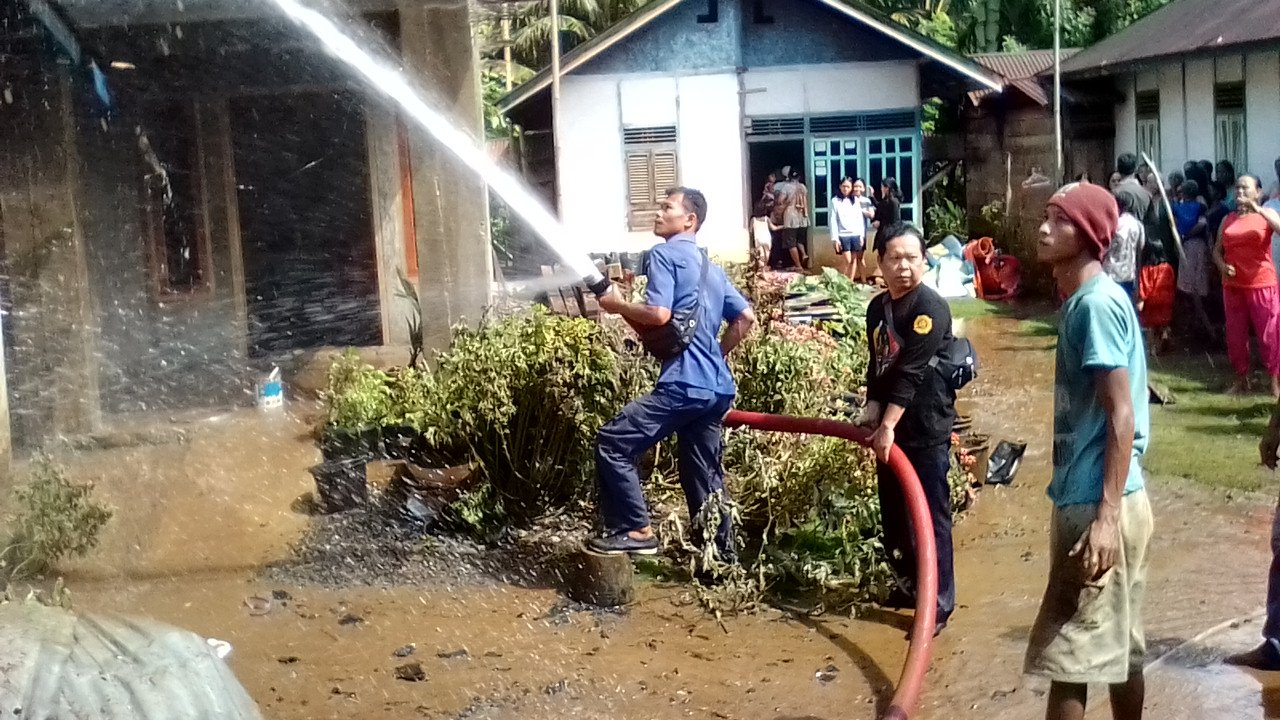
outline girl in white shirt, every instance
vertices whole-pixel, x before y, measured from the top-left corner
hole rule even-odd
[[[830,225],[830,235],[837,255],[842,256],[844,264],[843,272],[852,280],[861,283],[866,281],[864,258],[867,228],[875,212],[870,199],[865,196],[865,185],[863,181],[846,177],[841,182],[838,195],[832,198],[829,211]],[[857,267],[856,279],[853,270]]]

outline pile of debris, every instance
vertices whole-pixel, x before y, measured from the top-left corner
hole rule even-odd
[[[588,507],[577,513],[546,516],[524,529],[502,528],[492,537],[478,539],[456,515],[454,504],[476,485],[476,476],[469,467],[426,468],[407,461],[378,460],[368,463],[368,492],[362,502],[339,512],[326,512],[308,497],[298,503],[298,509],[314,516],[311,525],[287,559],[268,566],[265,575],[272,582],[329,587],[418,585],[424,586],[542,581],[557,568],[556,559],[576,549],[590,526]]]

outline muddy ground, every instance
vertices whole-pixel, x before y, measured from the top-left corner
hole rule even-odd
[[[903,658],[909,614],[873,610],[856,619],[772,611],[715,622],[677,585],[645,582],[638,602],[620,613],[592,611],[567,603],[555,590],[532,583],[497,582],[465,568],[414,575],[412,585],[334,589],[264,580],[262,567],[285,556],[310,519],[290,507],[312,485],[307,469],[319,456],[307,436],[307,408],[293,407],[282,415],[236,414],[176,418],[154,444],[66,453],[76,478],[92,478],[117,511],[100,549],[68,575],[78,608],[153,616],[233,644],[232,667],[269,718],[678,718],[871,718],[887,699]],[[956,529],[960,610],[937,643],[922,718],[1030,718],[1043,716],[1043,688],[1020,677],[1022,653],[1044,581],[1049,503],[1044,497],[1052,390],[1051,340],[1019,335],[1016,320],[988,317],[968,324],[983,361],[983,374],[966,401],[978,431],[1031,443],[1015,487],[986,489]],[[1146,615],[1150,643],[1149,716],[1155,718],[1280,718],[1280,681],[1220,666],[1220,655],[1256,641],[1269,553],[1270,497],[1221,495],[1174,479],[1152,478],[1150,486],[1158,518]],[[457,545],[439,551],[461,567],[474,561]],[[420,680],[397,679],[396,668],[413,662],[421,669]],[[1095,716],[1105,716],[1103,693],[1096,693]],[[270,600],[269,607],[244,601],[251,595]]]

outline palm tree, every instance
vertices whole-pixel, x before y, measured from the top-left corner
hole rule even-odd
[[[487,68],[494,68],[493,62],[501,57],[503,45],[500,27],[503,12],[508,12],[511,25],[511,45],[517,81],[550,64],[551,25],[549,0],[531,1],[488,6],[494,9],[480,18],[479,32]],[[644,4],[647,0],[559,0],[558,9],[562,52],[566,52],[619,22]]]

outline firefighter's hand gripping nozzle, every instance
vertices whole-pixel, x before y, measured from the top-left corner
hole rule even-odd
[[[583,278],[584,285],[595,294],[597,298],[603,297],[612,288],[612,283],[610,279],[600,274],[594,274]]]

